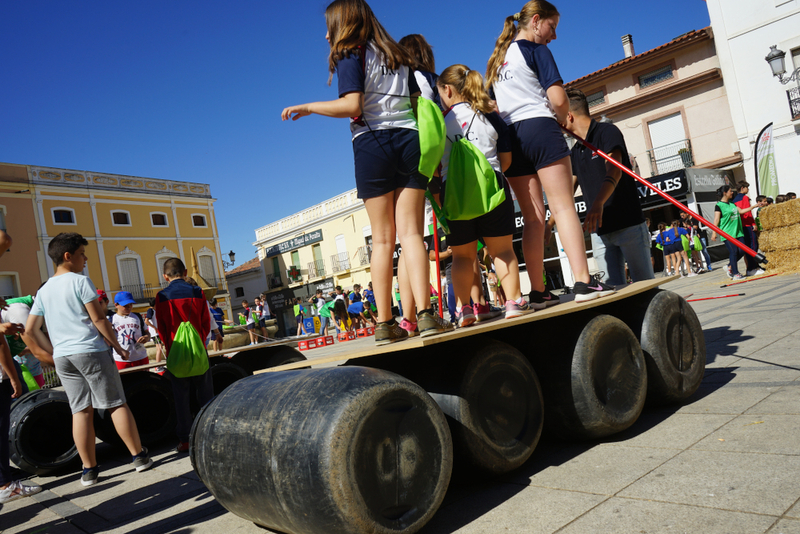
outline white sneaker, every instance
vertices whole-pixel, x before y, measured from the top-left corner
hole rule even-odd
[[[19,479],[10,483],[7,488],[0,490],[0,504],[5,504],[21,498],[27,497],[39,493],[42,489],[39,485],[32,483],[27,483],[23,484]]]
[[[750,270],[746,272],[746,276],[759,276],[765,274],[765,271],[759,268],[755,268],[757,269]]]

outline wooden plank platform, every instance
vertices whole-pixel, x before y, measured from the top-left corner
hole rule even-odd
[[[253,374],[298,369],[316,365],[333,363],[406,350],[431,346],[475,335],[556,317],[609,304],[654,289],[662,284],[680,278],[676,275],[631,284],[619,289],[615,294],[582,303],[574,302],[574,295],[562,295],[560,304],[546,309],[526,314],[520,317],[506,320],[501,317],[487,322],[478,323],[466,328],[458,328],[453,331],[423,338],[417,336],[403,341],[382,346],[368,345],[353,346],[352,341],[336,343],[334,346],[311,350],[309,356],[322,355],[306,361],[293,363],[257,371]]]

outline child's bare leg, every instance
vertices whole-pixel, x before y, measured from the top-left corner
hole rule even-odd
[[[453,260],[451,270],[452,283],[457,305],[459,307],[470,304],[470,298],[474,280],[473,261],[476,252],[477,242],[473,241],[464,245],[452,246]],[[454,314],[457,310],[451,310]]]
[[[125,444],[132,456],[139,454],[142,450],[142,447],[138,430],[134,417],[126,403],[110,410],[111,415],[114,426],[118,434]]]
[[[507,298],[511,300],[517,300],[521,297],[518,261],[513,249],[512,240],[512,236],[506,236],[485,238],[487,245],[492,252],[495,260],[496,274],[500,284],[501,282]]]
[[[96,439],[93,421],[94,415],[94,410],[91,405],[85,409],[77,413],[73,414],[73,429],[73,438],[84,468],[89,468],[97,466],[95,445]]]

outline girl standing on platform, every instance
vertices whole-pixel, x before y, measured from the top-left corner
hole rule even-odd
[[[523,233],[523,251],[532,288],[530,299],[531,304],[549,304],[554,297],[545,289],[543,278],[545,215],[542,187],[546,193],[549,207],[557,223],[562,242],[576,281],[573,291],[577,302],[590,300],[613,293],[614,289],[589,275],[583,230],[574,205],[570,152],[558,125],[565,123],[569,105],[560,75],[552,55],[546,45],[555,39],[560,16],[556,8],[546,0],[531,0],[516,14],[506,18],[503,30],[487,66],[486,83],[496,101],[499,114],[511,128],[513,160],[506,174],[519,202],[525,222]]]
[[[419,89],[412,72],[415,62],[404,49],[392,39],[363,0],[336,0],[326,8],[327,39],[331,47],[329,58],[330,82],[335,71],[338,78],[338,100],[309,103],[285,108],[282,113],[282,120],[295,120],[313,113],[336,118],[350,118],[358,196],[363,199],[373,233],[373,248],[371,266],[379,323],[376,329],[376,344],[381,345],[408,338],[408,333],[398,325],[391,313],[391,290],[395,236],[399,237],[405,259],[411,287],[416,302],[428,302],[428,260],[423,241],[424,194],[428,179],[418,172],[420,155],[419,140],[413,106]],[[418,330],[423,337],[445,331],[451,327],[432,312],[432,307],[417,313]]]
[[[522,297],[520,291],[518,262],[512,246],[512,236],[515,229],[513,198],[502,173],[511,163],[511,149],[507,126],[493,108],[492,102],[483,87],[483,79],[480,73],[470,70],[464,65],[456,64],[445,69],[438,80],[439,95],[446,109],[445,120],[447,131],[444,154],[440,171],[442,178],[442,205],[448,193],[447,175],[453,139],[466,138],[482,152],[494,170],[499,184],[505,189],[505,200],[493,210],[472,220],[450,220],[448,242],[453,253],[452,276],[456,302],[456,315],[459,327],[469,326],[477,320],[470,301],[474,278],[473,265],[476,261],[478,238],[482,238],[494,259],[498,278],[508,293],[509,300],[505,301],[505,318],[517,317],[530,310],[528,304]]]

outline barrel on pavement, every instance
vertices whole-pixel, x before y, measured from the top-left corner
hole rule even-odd
[[[438,406],[418,385],[393,373],[364,367],[337,367],[333,368],[258,374],[234,383],[202,409],[195,420],[190,439],[192,464],[202,481],[220,503],[231,512],[270,529],[291,533],[408,533],[416,531],[430,519],[440,505],[448,485],[452,467],[452,443],[445,418]]]

